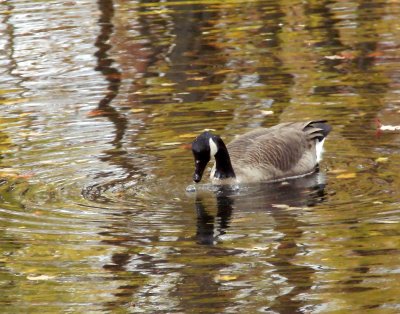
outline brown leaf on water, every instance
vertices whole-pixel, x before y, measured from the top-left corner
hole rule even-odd
[[[19,174],[16,176],[17,178],[28,179],[32,178],[34,175],[34,173],[32,172],[26,172],[28,173]]]
[[[381,51],[376,51],[372,52],[368,54],[367,53],[367,57],[371,57],[371,58],[375,57],[379,57],[384,55],[385,54]]]
[[[183,144],[179,147],[186,150],[191,150],[192,146],[191,143],[187,143]]]
[[[351,60],[356,58],[356,55],[354,51],[343,51],[339,54],[345,59]]]
[[[87,113],[87,116],[90,117],[94,117],[107,115],[107,112],[103,110],[99,109],[94,109]]]
[[[356,177],[356,173],[352,172],[350,173],[344,173],[340,174],[337,176],[335,177],[338,179],[349,179],[354,178]]]
[[[117,72],[115,73],[110,73],[106,74],[106,77],[110,80],[115,80],[113,81],[117,80],[115,81],[121,80],[121,74]]]

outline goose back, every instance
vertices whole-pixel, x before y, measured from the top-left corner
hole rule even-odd
[[[236,182],[272,181],[305,175],[314,172],[318,164],[318,160],[316,144],[322,142],[332,128],[322,120],[316,121],[285,123],[279,124],[270,128],[260,128],[244,134],[236,138],[227,145],[232,164],[236,174]],[[215,169],[215,165],[211,173],[211,178],[215,183],[219,183],[213,176]]]

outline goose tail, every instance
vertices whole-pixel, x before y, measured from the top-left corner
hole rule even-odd
[[[318,120],[316,121],[311,121],[306,125],[305,130],[308,134],[308,135],[311,140],[315,140],[315,147],[316,151],[317,163],[319,163],[322,159],[323,151],[323,146],[326,138],[332,129],[330,125],[326,123],[328,121],[324,120]]]
[[[309,127],[313,128],[315,130],[311,133],[319,133],[318,139],[320,141],[324,140],[328,135],[332,129],[332,128],[328,123],[327,125],[327,120],[318,120],[314,121],[310,121],[306,126],[306,128]]]

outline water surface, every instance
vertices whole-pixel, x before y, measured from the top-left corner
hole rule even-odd
[[[399,223],[400,175],[400,132],[376,132],[374,121],[377,117],[386,125],[400,125],[400,39],[399,4],[395,1],[127,1],[117,0],[47,1],[8,0],[0,3],[0,264],[1,308],[4,313],[30,312],[119,313],[398,313],[400,309],[400,228]],[[319,174],[285,183],[247,185],[236,189],[212,189],[203,184],[195,194],[184,191],[191,182],[193,163],[189,144],[203,129],[212,129],[228,141],[241,132],[290,120],[327,119],[333,125]]]

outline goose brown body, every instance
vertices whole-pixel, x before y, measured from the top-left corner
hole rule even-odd
[[[303,122],[282,123],[270,128],[259,128],[239,136],[225,146],[222,140],[217,136],[211,135],[209,141],[211,146],[217,145],[217,153],[214,155],[216,163],[211,171],[210,178],[214,184],[226,184],[281,180],[291,178],[302,176],[312,173],[316,170],[319,160],[319,156],[322,145],[331,128],[324,120]],[[224,168],[229,169],[230,164],[233,172],[225,176],[223,166],[226,161],[228,165]],[[219,154],[219,150],[227,152]]]

